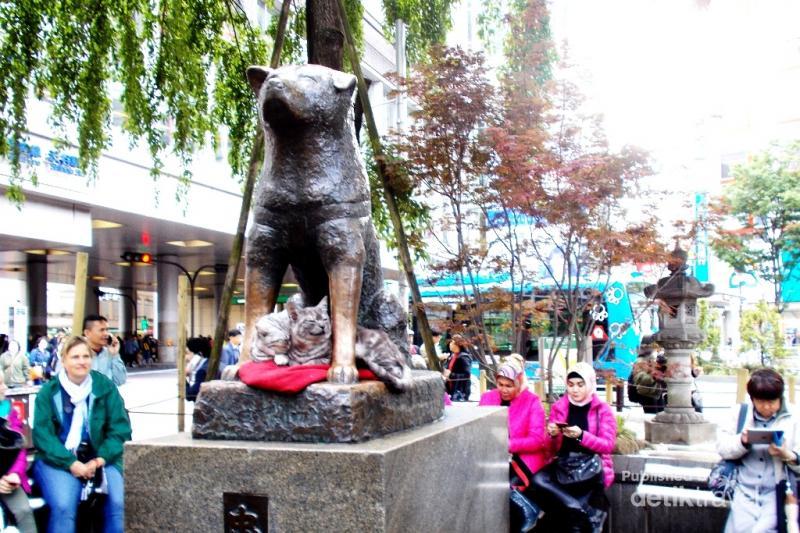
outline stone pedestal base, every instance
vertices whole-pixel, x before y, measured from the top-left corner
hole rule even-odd
[[[196,438],[232,440],[314,442],[358,442],[394,432],[413,428],[435,421],[443,416],[444,385],[440,373],[428,371],[413,371],[413,384],[409,390],[402,392],[392,392],[380,381],[365,381],[352,385],[338,385],[325,382],[313,384],[297,395],[288,395],[255,389],[237,381],[214,381],[203,384],[194,410],[192,434]]]
[[[665,423],[654,421],[645,421],[645,441],[652,443],[684,444],[688,445],[712,441],[716,440],[716,424],[708,422],[692,423]]]
[[[503,530],[508,522],[508,469],[506,409],[455,405],[447,409],[444,419],[423,427],[358,444],[321,444],[200,440],[185,434],[125,444],[125,490],[126,532],[172,531],[177,532],[226,531],[224,516],[241,529],[258,527],[265,532],[372,532],[447,531],[482,532]]]

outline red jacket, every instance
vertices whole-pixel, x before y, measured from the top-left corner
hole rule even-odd
[[[545,430],[545,414],[539,398],[527,389],[521,392],[510,404],[508,410],[509,442],[509,453],[517,453],[533,474],[535,473],[548,463],[551,457],[549,439]],[[501,405],[500,393],[496,389],[488,391],[481,396],[479,405],[492,406],[497,406]]]
[[[582,446],[601,455],[604,472],[604,484],[607,488],[614,482],[614,470],[611,455],[615,446],[617,427],[615,416],[610,406],[598,398],[596,394],[593,394],[588,416],[588,429],[584,431],[580,442]],[[567,422],[569,405],[569,398],[565,394],[551,407],[550,416],[550,422]],[[560,433],[554,438],[550,439],[552,453],[556,453],[561,446],[563,437]]]

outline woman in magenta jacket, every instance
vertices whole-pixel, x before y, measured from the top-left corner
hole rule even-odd
[[[522,491],[530,498],[530,482],[534,474],[548,463],[549,443],[545,431],[545,414],[539,398],[527,389],[523,369],[523,361],[520,355],[516,360],[511,356],[498,369],[495,377],[497,388],[482,394],[479,405],[494,406],[508,406],[508,451],[516,456],[509,473],[514,487]],[[517,505],[510,505],[510,532],[528,531],[535,525],[538,517],[538,509],[529,508],[525,510]],[[512,467],[518,465],[519,471]]]
[[[596,377],[593,368],[587,363],[578,363],[567,373],[567,394],[551,406],[550,421],[547,425],[551,451],[556,455],[555,460],[533,477],[532,487],[536,501],[543,507],[547,523],[559,524],[558,531],[581,532],[601,532],[607,515],[608,503],[604,490],[615,480],[611,456],[616,440],[617,425],[613,410],[595,395]],[[563,471],[566,458],[572,458],[581,454],[588,458],[593,454],[598,454],[602,467],[599,472],[591,478],[573,483],[564,483],[559,480],[559,470]]]
[[[496,375],[497,388],[486,392],[481,396],[479,405],[486,406],[508,405],[509,453],[518,455],[533,474],[546,465],[549,459],[550,443],[545,431],[545,414],[539,398],[525,387],[524,373],[517,361],[503,363],[498,369]]]
[[[17,454],[15,460],[7,471],[0,478],[0,499],[13,515],[18,528],[21,533],[36,533],[37,530],[32,510],[30,507],[27,494],[31,491],[27,474],[27,453],[24,447]],[[22,434],[23,424],[6,395],[7,388],[4,381],[2,372],[0,372],[0,417],[6,419],[8,429]]]

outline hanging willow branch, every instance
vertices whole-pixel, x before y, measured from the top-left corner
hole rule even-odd
[[[180,157],[186,181],[194,152],[226,127],[232,148],[228,157],[234,174],[242,178],[246,172],[256,119],[242,67],[266,57],[267,39],[236,6],[236,2],[163,0],[157,3],[146,0],[127,0],[121,3],[108,0],[71,1],[18,0],[0,3],[0,135],[7,142],[0,142],[0,155],[9,158],[12,170],[7,196],[22,202],[22,181],[36,178],[24,175],[20,157],[27,132],[28,96],[46,97],[52,105],[49,118],[61,141],[77,146],[80,168],[93,180],[97,175],[97,163],[103,150],[110,144],[112,104],[118,98],[124,118],[122,126],[134,143],[145,143],[152,156],[153,175],[157,175],[162,165],[162,156],[168,151]],[[209,85],[209,73],[213,73],[213,85]]]

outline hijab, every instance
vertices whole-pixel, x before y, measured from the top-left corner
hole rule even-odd
[[[518,383],[518,378],[522,372],[512,364],[508,363],[503,363],[498,369],[496,375],[498,377],[504,377],[514,381]]]
[[[596,375],[594,369],[590,364],[583,362],[579,362],[569,369],[567,376],[569,380],[569,374],[576,374],[584,380],[587,393],[586,398],[581,402],[577,402],[567,395],[570,403],[579,407],[587,405],[591,402],[596,390]]]

